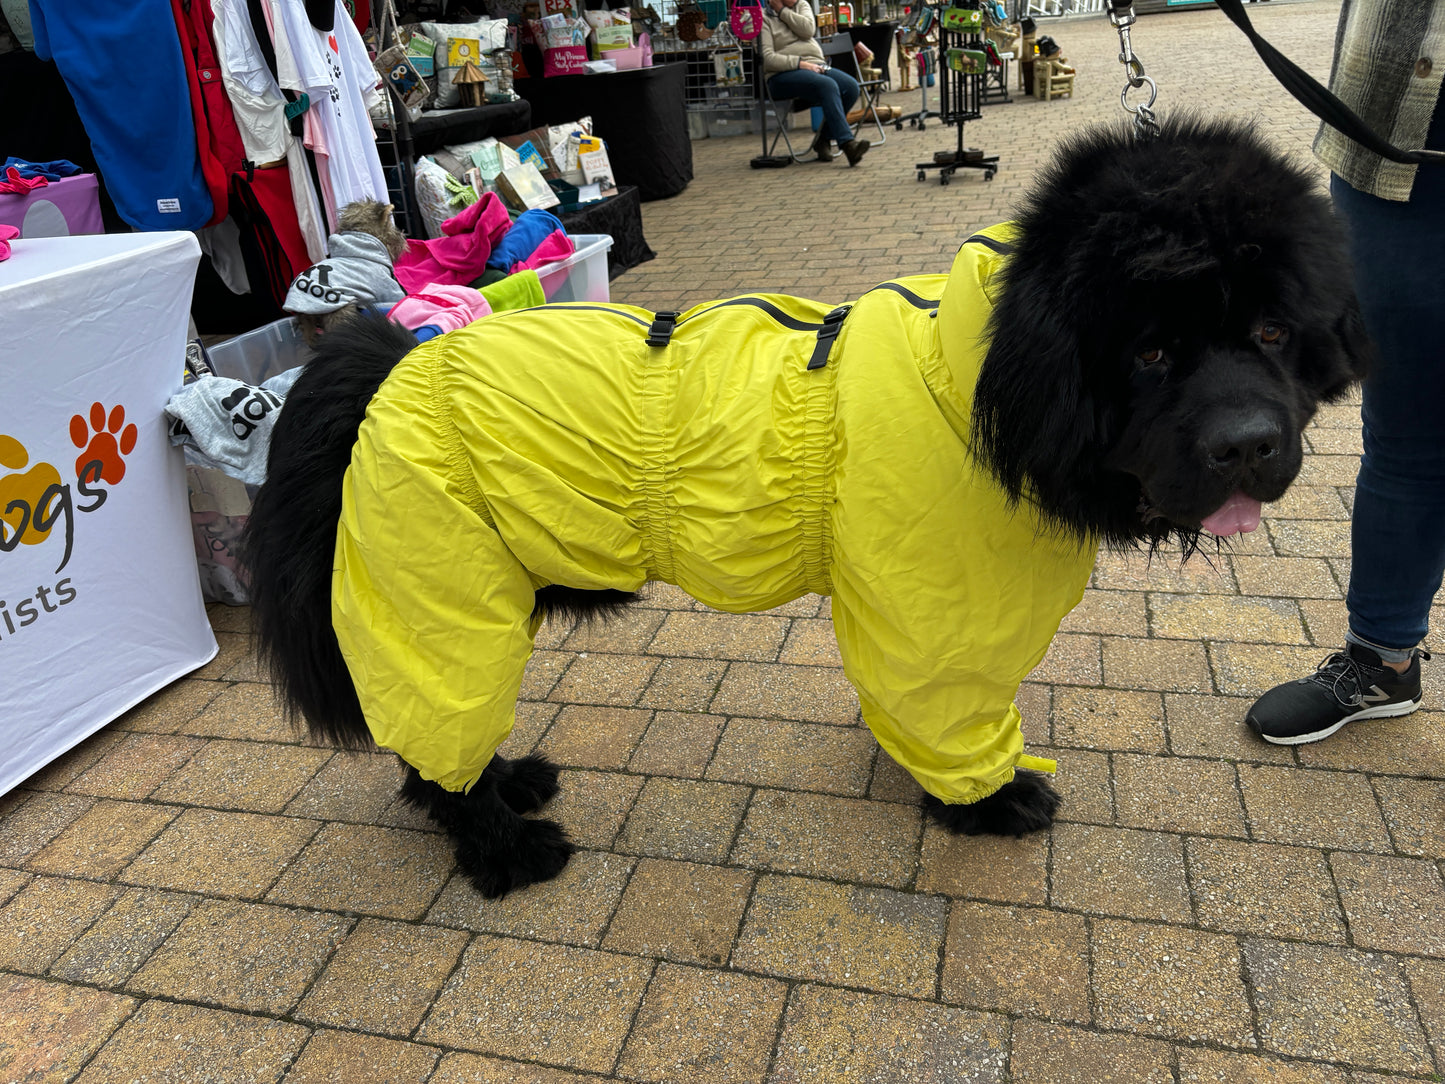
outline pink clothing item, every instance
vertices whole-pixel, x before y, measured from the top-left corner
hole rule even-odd
[[[0,262],[8,259],[11,253],[9,241],[20,236],[20,230],[12,225],[0,224]]]
[[[408,240],[406,251],[396,260],[394,269],[398,280],[408,293],[420,292],[435,284],[463,285],[481,277],[493,247],[512,225],[505,206],[495,193],[486,193],[476,202],[457,215],[442,222],[443,237],[426,241]]]
[[[464,326],[492,312],[490,305],[478,290],[464,286],[432,283],[397,303],[387,314],[389,319],[411,330],[430,325],[437,326],[444,333]]]
[[[29,178],[22,177],[18,168],[10,167],[5,173],[4,179],[0,181],[0,193],[25,194],[36,188],[48,186],[50,182],[47,178],[40,176]]]
[[[565,259],[575,253],[575,245],[569,236],[559,228],[548,235],[526,259],[514,262],[508,270],[509,274],[514,274],[521,270],[535,269],[549,262]]]

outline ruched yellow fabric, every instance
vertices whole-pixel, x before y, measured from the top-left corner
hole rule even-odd
[[[1009,780],[1023,753],[1014,694],[1084,590],[1095,546],[1048,533],[1025,504],[1016,509],[967,454],[969,406],[983,347],[990,281],[1005,257],[988,244],[965,244],[950,274],[902,279],[873,289],[853,304],[830,350],[818,338],[831,305],[779,295],[757,295],[696,306],[679,316],[667,346],[647,345],[654,313],[624,305],[561,305],[499,313],[422,345],[401,362],[370,404],[346,475],[333,582],[333,624],[374,738],[447,789],[470,788],[512,727],[515,701],[534,637],[533,591],[547,584],[632,591],[653,580],[676,584],[712,608],[740,612],[771,608],[811,591],[829,595],[846,673],[858,691],[866,721],[884,748],[930,792],[948,802],[975,802]],[[1008,240],[1007,226],[986,232],[995,247]]]

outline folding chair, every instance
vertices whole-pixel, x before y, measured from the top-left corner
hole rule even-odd
[[[770,81],[766,73],[761,73],[765,97],[776,128],[770,144],[767,131],[767,112],[762,113],[761,122],[763,153],[761,157],[753,159],[752,164],[756,166],[767,165],[785,165],[792,161],[801,163],[809,160],[809,150],[800,153],[794,148],[789,135],[789,121],[793,113],[811,109],[811,104],[800,99],[791,98],[775,99],[769,85]],[[776,155],[775,149],[780,137],[789,151],[786,156]]]
[[[853,77],[858,83],[860,90],[860,102],[863,112],[858,122],[852,126],[855,138],[871,117],[878,134],[877,139],[870,141],[879,146],[886,142],[886,134],[876,108],[878,96],[884,84],[883,78],[868,80],[863,79],[853,48],[852,38],[840,32],[830,39],[820,42],[825,57],[832,66]]]

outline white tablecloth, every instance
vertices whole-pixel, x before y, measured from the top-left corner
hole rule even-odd
[[[189,232],[18,239],[0,269],[0,674],[0,794],[151,694],[213,658],[218,648],[205,614],[189,522],[182,454],[168,443],[163,404],[180,385],[190,301],[200,247]]]

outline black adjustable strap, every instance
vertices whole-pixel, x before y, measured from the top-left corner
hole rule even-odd
[[[808,371],[818,369],[826,366],[833,343],[840,331],[844,320],[852,306],[844,305],[831,310],[824,318],[822,327],[818,331],[815,345],[807,366]]]
[[[1240,0],[1216,0],[1218,7],[1248,38],[1266,65],[1284,87],[1313,113],[1348,138],[1388,160],[1403,164],[1445,163],[1445,151],[1423,150],[1403,151],[1379,135],[1338,98],[1261,37],[1251,24]]]
[[[648,346],[662,348],[668,345],[680,314],[678,311],[662,311],[654,314],[654,319],[648,330],[648,336],[646,341]]]

